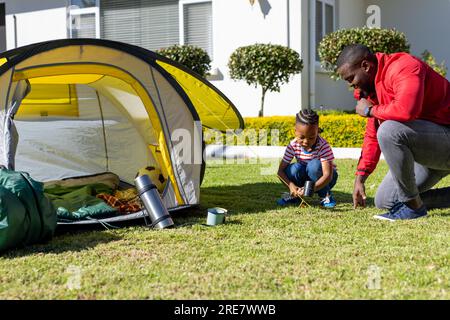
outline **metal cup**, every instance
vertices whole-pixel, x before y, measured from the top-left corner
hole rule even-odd
[[[208,208],[207,223],[207,225],[212,226],[213,226],[225,223],[225,217],[227,213],[227,210],[222,208],[214,207],[216,208]]]
[[[306,181],[304,187],[304,196],[307,197],[312,197],[314,193],[314,187],[315,183],[312,181]]]

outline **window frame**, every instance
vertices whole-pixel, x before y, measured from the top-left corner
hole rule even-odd
[[[185,27],[184,14],[185,6],[187,5],[199,3],[211,3],[211,7],[213,5],[212,0],[179,0],[179,44],[181,45],[185,45],[185,36],[184,38]],[[213,53],[213,41],[211,41],[211,57]]]
[[[337,11],[337,0],[311,0],[310,5],[311,3],[311,28],[312,30],[310,39],[311,53],[312,60],[313,60],[316,67],[316,71],[321,71],[322,69],[320,65],[320,59],[318,60],[319,57],[316,55],[318,43],[316,41],[316,32],[317,34],[316,25],[316,2],[320,2],[322,5],[322,39],[326,34],[326,5],[330,5],[332,7],[333,11],[332,15],[333,19],[333,28],[332,32],[336,31],[337,27],[337,19],[336,15]]]
[[[88,14],[94,14],[95,18],[95,36],[98,40],[99,39],[101,34],[100,25],[100,0],[95,0],[96,3],[94,7],[81,8],[75,5],[71,5],[71,1],[69,1],[68,12],[68,18],[67,22],[68,36],[69,38],[73,38],[72,19],[73,17]]]

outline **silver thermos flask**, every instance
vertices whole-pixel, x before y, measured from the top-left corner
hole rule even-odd
[[[141,175],[135,179],[135,183],[137,190],[139,196],[149,216],[152,223],[152,227],[155,227],[161,229],[171,227],[174,225],[173,221],[167,209],[162,202],[161,198],[158,191],[156,187],[152,182],[148,175]]]
[[[311,181],[306,181],[304,187],[304,196],[307,197],[312,197],[314,193],[314,188],[315,182]]]

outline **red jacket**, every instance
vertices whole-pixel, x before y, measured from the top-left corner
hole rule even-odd
[[[422,119],[445,125],[450,125],[450,82],[436,72],[424,62],[407,53],[399,53],[389,54],[377,53],[378,69],[375,80],[376,97],[367,99],[373,103],[372,113],[373,117],[368,119],[361,155],[357,168],[356,174],[367,176],[373,172],[378,162],[381,153],[376,133],[380,123],[386,120],[394,120],[400,122],[407,122]],[[355,89],[355,98],[360,99],[359,91]]]

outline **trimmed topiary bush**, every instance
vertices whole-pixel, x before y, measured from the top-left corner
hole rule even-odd
[[[393,53],[398,52],[410,52],[410,46],[407,41],[405,34],[394,29],[366,28],[355,28],[353,29],[344,29],[336,31],[325,36],[320,43],[318,51],[321,60],[321,64],[323,68],[331,73],[330,77],[336,80],[340,77],[336,74],[336,63],[340,53],[345,46],[352,44],[359,43],[365,45],[373,52]]]
[[[274,91],[279,92],[282,84],[288,83],[292,75],[300,73],[303,68],[303,62],[298,53],[294,50],[284,46],[269,44],[257,44],[241,47],[235,50],[230,57],[228,65],[231,78],[237,80],[244,80],[250,85],[261,86],[262,90],[261,105],[259,116],[262,117],[264,112],[264,99],[267,91]]]
[[[158,53],[166,57],[179,63],[192,70],[198,74],[203,77],[207,76],[208,72],[211,68],[211,60],[207,52],[202,48],[191,45],[174,45],[169,47],[160,49],[156,51]]]

